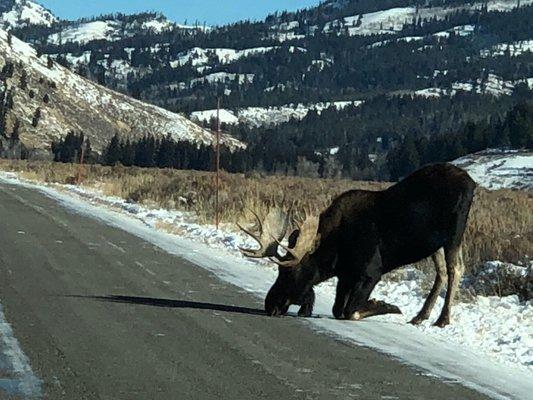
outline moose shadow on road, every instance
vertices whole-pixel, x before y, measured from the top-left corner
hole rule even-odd
[[[254,315],[265,316],[266,314],[264,310],[252,308],[228,305],[213,303],[182,300],[133,296],[113,295],[100,296],[90,295],[68,295],[67,297],[85,299],[89,299],[106,302],[117,303],[140,305],[158,307],[171,308],[192,309],[207,310]]]

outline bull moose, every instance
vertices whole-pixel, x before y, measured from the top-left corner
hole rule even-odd
[[[464,268],[461,245],[476,185],[466,172],[450,164],[434,164],[420,169],[396,184],[383,191],[352,190],[339,195],[319,217],[309,216],[291,233],[287,245],[281,244],[289,227],[289,215],[275,208],[262,220],[257,216],[259,232],[255,233],[239,226],[259,243],[259,249],[240,249],[245,256],[255,258],[268,257],[279,265],[278,277],[265,298],[265,310],[269,316],[284,315],[291,304],[301,305],[299,316],[311,316],[315,296],[313,286],[335,276],[338,280],[333,311],[334,318],[356,320],[379,314],[399,312],[397,307],[369,299],[372,291],[383,275],[402,266],[416,262],[431,256],[437,272],[434,284],[421,310],[411,321],[415,325],[428,318],[447,277],[447,289],[444,306],[435,326],[443,327],[450,323],[450,311]],[[284,255],[279,254],[280,247],[286,251]]]

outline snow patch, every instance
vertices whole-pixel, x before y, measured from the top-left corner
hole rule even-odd
[[[210,84],[223,83],[236,82],[241,85],[247,83],[252,83],[254,79],[255,75],[253,74],[239,74],[223,72],[215,72],[207,75],[203,77],[193,79],[189,82],[191,87],[201,84]]]
[[[4,12],[0,17],[0,27],[3,29],[19,27],[30,25],[50,26],[59,20],[49,11],[42,6],[32,1],[26,0],[15,0],[14,4],[11,10]]]
[[[454,164],[466,170],[470,175],[479,185],[491,190],[505,189],[512,189],[533,190],[533,152],[525,151],[507,151],[492,149],[465,156],[454,161]]]
[[[533,0],[524,0],[518,3],[514,0],[494,0],[486,2],[482,2],[445,7],[417,7],[413,6],[401,7],[396,7],[365,14],[350,16],[340,19],[331,21],[326,24],[323,32],[330,33],[345,34],[350,36],[361,35],[395,34],[403,30],[404,26],[420,19],[423,20],[429,19],[442,20],[448,16],[461,11],[468,11],[473,12],[479,10],[486,5],[488,11],[500,11],[507,12],[516,8],[519,3],[521,8],[532,4]],[[460,27],[455,33],[462,35],[467,35],[471,33],[471,26],[465,25],[464,27]],[[450,35],[450,31],[439,32],[438,36],[442,36],[446,37]]]
[[[48,38],[48,42],[52,44],[62,44],[68,42],[83,44],[96,40],[102,40],[115,41],[120,39],[119,33],[120,24],[118,21],[108,20],[106,21],[94,21],[81,24],[78,26],[73,26],[66,29],[61,32],[52,34]]]
[[[12,329],[5,316],[1,304],[0,306],[0,396],[3,394],[16,397],[21,396],[25,398],[40,398],[41,394],[41,382],[35,375],[30,365],[27,357],[22,350],[18,341],[14,336]]]
[[[516,41],[509,43],[501,43],[494,46],[489,49],[485,49],[480,51],[480,55],[483,57],[495,57],[502,56],[508,54],[512,57],[516,57],[529,52],[533,52],[533,39],[531,40]]]
[[[260,54],[264,54],[280,47],[259,47],[239,50],[228,48],[204,48],[196,47],[183,52],[179,53],[176,60],[171,61],[170,65],[174,68],[190,63],[194,66],[202,66],[210,64],[229,64],[250,56]]]
[[[305,104],[291,104],[282,106],[262,107],[250,107],[234,110],[221,109],[221,122],[228,124],[237,124],[241,123],[253,127],[273,126],[288,122],[293,119],[296,120],[301,120],[307,116],[312,110],[319,114],[328,109],[333,108],[340,110],[350,106],[356,107],[362,104],[362,101],[337,101],[335,102],[328,102],[304,105]],[[190,118],[195,121],[207,122],[216,117],[216,110],[207,110],[203,111],[198,111],[191,113]]]
[[[495,74],[489,74],[486,78],[468,82],[455,82],[451,84],[451,88],[440,88],[436,87],[420,89],[414,92],[415,95],[426,97],[455,96],[459,91],[472,92],[480,94],[489,94],[498,97],[504,95],[508,96],[512,95],[517,86],[524,84],[533,89],[533,78],[527,78],[514,81],[507,81]]]

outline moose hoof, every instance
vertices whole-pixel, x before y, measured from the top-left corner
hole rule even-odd
[[[415,325],[420,325],[423,321],[427,319],[427,317],[418,315],[417,316],[413,318],[410,322],[410,324]]]
[[[354,313],[350,315],[347,319],[353,321],[358,321],[364,318],[364,316],[359,312],[354,312]]]
[[[443,328],[450,324],[450,322],[449,318],[440,318],[435,322],[434,326],[441,328]]]
[[[312,316],[312,308],[311,308],[307,306],[302,306],[298,312],[298,316],[301,317],[305,317],[307,318]]]

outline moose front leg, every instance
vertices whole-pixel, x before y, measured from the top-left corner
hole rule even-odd
[[[310,317],[312,314],[313,309],[315,300],[315,294],[313,289],[310,289],[303,297],[301,300],[301,306],[298,312],[298,316],[303,317]]]
[[[336,319],[344,319],[344,311],[346,307],[352,288],[351,283],[349,279],[344,277],[339,277],[336,290],[336,295],[334,305],[332,310],[333,314]]]
[[[298,312],[298,317],[310,317],[312,314],[315,298],[315,294],[313,289],[311,289],[303,295],[296,304],[301,306]],[[286,305],[280,309],[279,315],[286,315],[289,309],[290,304]]]

